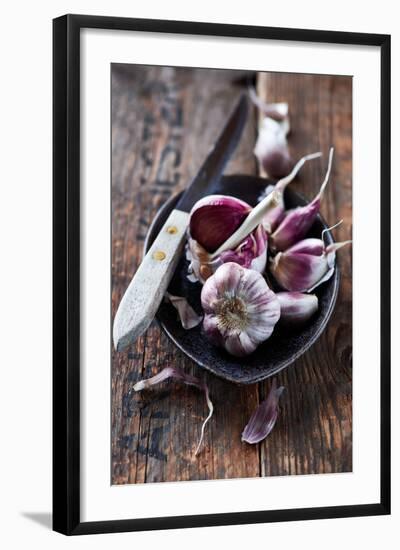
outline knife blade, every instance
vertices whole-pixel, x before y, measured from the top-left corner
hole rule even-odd
[[[189,221],[189,213],[195,203],[211,191],[219,179],[226,164],[238,143],[247,118],[248,104],[246,96],[242,95],[217,140],[207,156],[200,169],[176,205],[140,264],[121,300],[114,319],[113,330],[113,336],[114,346],[117,351],[121,351],[136,340],[148,327],[155,316],[175,270],[185,242],[186,231]]]

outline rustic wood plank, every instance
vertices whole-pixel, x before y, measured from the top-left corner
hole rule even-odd
[[[128,354],[112,353],[112,484],[245,477],[259,476],[259,449],[240,443],[240,432],[258,401],[257,387],[238,387],[208,375],[185,358],[165,336],[155,321],[146,333],[140,337]],[[227,71],[220,71],[124,66],[112,66],[112,238],[112,305],[113,315],[132,274],[139,264],[146,231],[157,210],[171,194],[185,186],[195,174],[233,106],[241,89],[234,83],[241,75]],[[216,412],[206,431],[205,450],[195,459],[194,452],[200,433],[201,422],[208,413],[204,396],[195,389],[168,382],[153,392],[134,394],[131,389],[136,380],[152,375],[171,363],[207,380]],[[255,173],[256,166],[252,151],[256,133],[254,116],[250,117],[239,147],[226,172]]]
[[[334,313],[325,331],[318,341],[306,354],[278,376],[278,382],[286,387],[286,394],[282,400],[281,415],[273,433],[261,446],[262,475],[304,474],[352,471],[352,305],[351,246],[339,251],[338,260],[342,277],[338,299]],[[322,206],[322,214],[332,225],[343,218],[343,224],[334,231],[338,240],[352,239],[352,212],[351,207],[352,185],[352,77],[341,77],[261,73],[258,79],[258,92],[266,102],[288,101],[292,131],[289,140],[292,155],[296,159],[308,153],[320,150],[324,153],[324,158],[310,162],[302,170],[297,182],[293,184],[301,193],[311,198],[316,194],[326,168],[327,153],[332,144],[335,148],[335,158],[332,176]],[[260,384],[260,396],[264,398],[271,383]]]

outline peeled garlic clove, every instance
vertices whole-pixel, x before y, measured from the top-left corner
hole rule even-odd
[[[327,172],[319,192],[316,196],[310,203],[303,207],[298,207],[287,212],[283,220],[275,231],[271,236],[271,248],[276,251],[284,251],[298,241],[304,238],[312,226],[319,212],[321,202],[329,177],[331,170],[333,154],[333,147],[330,152]]]
[[[203,323],[203,328],[206,335],[215,345],[225,348],[232,355],[241,357],[252,353],[260,343],[268,339],[271,335],[280,315],[280,307],[279,302],[274,293],[268,286],[262,275],[255,271],[244,268],[233,262],[224,264],[216,270],[215,274],[208,278],[203,287],[201,294],[201,302],[205,315]]]
[[[281,308],[281,313],[280,322],[293,325],[303,323],[310,319],[318,309],[318,299],[316,295],[297,292],[279,292],[275,294],[279,301]]]
[[[189,226],[190,236],[208,252],[212,253],[233,234],[242,223],[252,208],[248,204],[241,200],[230,196],[220,195],[211,195],[205,197],[197,202],[194,206],[190,214],[190,219]]]

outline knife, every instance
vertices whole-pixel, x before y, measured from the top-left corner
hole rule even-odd
[[[114,319],[113,330],[113,338],[115,349],[121,351],[136,340],[148,327],[154,318],[172,277],[184,247],[187,227],[189,222],[189,214],[194,204],[201,198],[210,193],[219,179],[226,164],[238,143],[247,118],[248,104],[246,96],[242,95],[222,131],[214,146],[210,151],[199,171],[176,205],[143,259],[122,298]]]

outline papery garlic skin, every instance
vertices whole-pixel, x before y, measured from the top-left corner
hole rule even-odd
[[[280,316],[280,304],[274,293],[268,286],[262,275],[251,269],[246,269],[233,262],[223,264],[205,283],[201,293],[201,301],[204,312],[203,328],[206,335],[215,345],[225,348],[232,355],[242,357],[251,353],[264,341],[270,337]]]
[[[260,273],[265,270],[267,258],[267,235],[261,224],[249,235],[240,244],[235,250],[228,250],[223,252],[215,259],[211,261],[210,254],[196,241],[189,236],[186,256],[189,262],[189,278],[193,283],[197,280],[203,283],[223,264],[229,262],[234,262],[246,268],[252,269]]]
[[[352,242],[333,243],[325,247],[323,240],[310,238],[301,241],[284,252],[280,252],[274,257],[270,259],[270,270],[274,277],[281,287],[289,291],[310,292],[318,286],[332,277],[335,267],[335,251]]]
[[[274,427],[278,416],[279,404],[279,399],[285,388],[282,386],[277,388],[276,378],[272,381],[272,386],[266,400],[261,402],[252,415],[248,423],[243,430],[241,440],[252,445],[258,443],[267,437]]]
[[[168,302],[170,302],[173,307],[177,310],[180,321],[182,326],[185,330],[189,330],[199,325],[202,321],[203,317],[197,314],[188,301],[185,297],[173,295],[171,293],[167,292],[163,298]]]
[[[272,209],[265,215],[263,219],[262,224],[267,234],[271,234],[277,227],[283,219],[285,215],[285,207],[282,193],[279,197],[279,202],[276,207]],[[265,191],[260,198],[261,200],[275,190],[276,186],[272,185],[268,185]]]
[[[189,262],[188,271],[188,279],[192,282],[199,282],[203,284],[223,263],[219,257],[214,260],[210,260],[210,254],[196,241],[189,236],[186,251],[186,258]]]
[[[281,308],[280,322],[289,325],[296,325],[304,323],[310,319],[315,314],[318,309],[318,299],[316,295],[312,294],[306,294],[298,292],[279,292],[275,294],[279,301]]]

